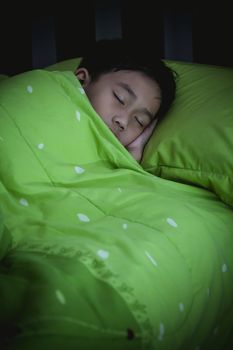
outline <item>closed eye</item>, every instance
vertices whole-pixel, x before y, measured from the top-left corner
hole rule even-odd
[[[144,124],[136,115],[135,118],[138,124],[142,127],[144,127]]]
[[[117,99],[120,104],[124,105],[124,101],[114,92],[113,93],[114,97]]]

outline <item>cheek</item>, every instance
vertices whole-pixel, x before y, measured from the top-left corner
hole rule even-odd
[[[86,93],[89,100],[93,108],[96,112],[104,121],[108,121],[109,117],[112,113],[113,107],[110,105],[108,95],[103,93],[99,93],[96,91],[90,91]]]
[[[137,139],[142,132],[142,130],[138,130],[137,128],[132,128],[134,129],[127,130],[127,132],[124,136],[124,141],[123,145],[126,146],[127,146],[131,143],[136,139]]]
[[[92,106],[97,113],[97,115],[98,113],[101,117],[103,113],[101,106],[102,106],[98,101],[94,100],[91,101],[92,105]]]
[[[103,115],[103,105],[102,101],[101,96],[100,96],[97,94],[95,94],[91,92],[87,92],[86,94],[93,108],[97,113],[98,114],[101,116]]]

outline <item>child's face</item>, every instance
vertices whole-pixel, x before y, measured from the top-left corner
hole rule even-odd
[[[89,80],[84,86],[86,94],[95,110],[122,144],[126,146],[136,139],[150,123],[155,116],[160,106],[161,100],[161,96],[159,86],[151,79],[142,73],[142,72],[122,70],[123,71],[112,72],[101,75],[96,81]]]

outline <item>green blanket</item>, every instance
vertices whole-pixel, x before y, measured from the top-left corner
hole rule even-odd
[[[0,257],[0,295],[1,349],[33,350],[94,349],[108,350],[143,349],[169,350],[226,349],[232,344],[233,318],[233,233],[233,217],[231,209],[210,192],[200,188],[163,179],[146,172],[131,156],[115,137],[92,108],[78,81],[71,72],[51,72],[36,70],[3,80],[0,84],[0,203],[1,213],[0,230],[1,234]]]

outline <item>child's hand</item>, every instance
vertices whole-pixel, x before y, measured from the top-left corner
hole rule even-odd
[[[152,134],[155,127],[157,123],[157,118],[150,123],[148,127],[146,127],[142,133],[132,142],[126,147],[126,148],[138,162],[140,162],[142,157],[143,151],[146,144],[149,140],[149,139]]]

